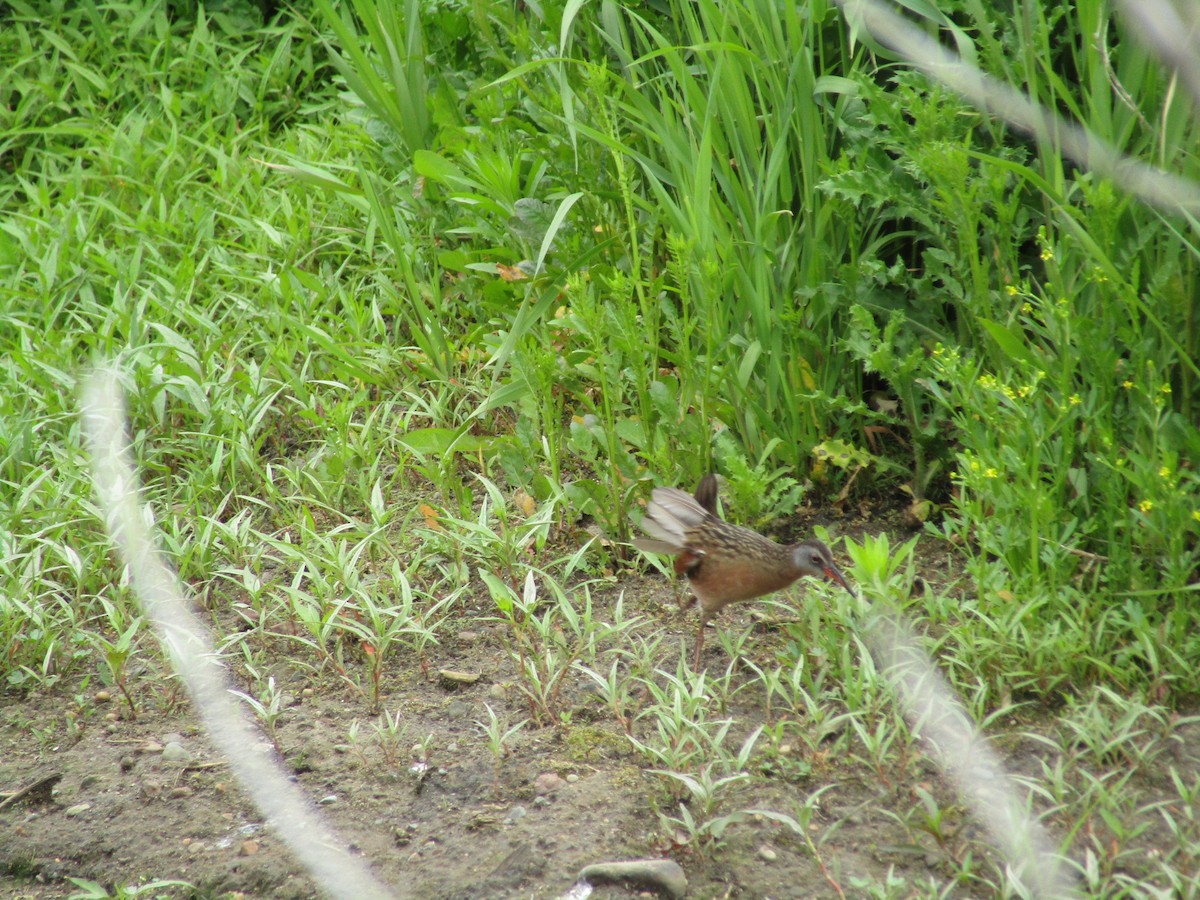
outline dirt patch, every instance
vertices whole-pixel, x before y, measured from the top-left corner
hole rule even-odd
[[[844,739],[838,728],[808,741],[787,739],[817,726],[767,705],[753,669],[775,664],[792,638],[756,605],[743,605],[720,616],[719,628],[747,634],[741,663],[731,666],[727,709],[733,745],[760,726],[786,734],[752,759],[753,777],[729,790],[715,816],[737,814],[714,842],[695,841],[665,825],[659,813],[677,816],[687,793],[653,772],[587,677],[574,672],[563,687],[563,720],[556,726],[524,726],[498,761],[481,728],[491,712],[513,726],[530,715],[502,626],[465,620],[420,665],[415,658],[392,664],[384,681],[384,717],[371,713],[366,698],[336,674],[298,663],[285,641],[264,652],[284,701],[274,740],[284,764],[341,836],[402,896],[433,898],[560,898],[585,864],[622,859],[671,856],[684,867],[691,897],[925,896],[961,883],[959,896],[993,896],[989,845],[917,746],[896,746],[877,758]],[[50,794],[29,797],[0,811],[0,895],[58,899],[77,890],[66,878],[88,878],[109,886],[178,878],[197,887],[178,896],[313,897],[316,890],[244,796],[166,680],[148,673],[134,685],[140,715],[132,722],[115,698],[97,703],[93,685],[6,700],[0,716],[0,791],[12,791],[43,776],[61,775]],[[1140,770],[1132,804],[1148,824],[1112,864],[1131,872],[1171,839],[1152,807],[1173,797],[1170,768],[1188,784],[1198,777],[1200,761],[1182,726],[1159,737],[1170,748]],[[661,667],[671,673],[692,639],[695,619],[675,612],[676,589],[652,577],[624,583],[626,604],[635,604],[661,645]],[[1018,736],[1039,730],[1061,745],[1054,718],[1006,720],[990,726],[1009,765],[1037,784],[1056,763],[1051,743]],[[1089,819],[1090,837],[1075,844],[1102,848],[1112,829]],[[479,674],[473,685],[455,685],[437,675],[439,668]],[[1077,826],[1068,813],[1054,813],[1046,823],[1060,835]],[[715,644],[706,655],[710,669],[721,670],[729,659]],[[593,596],[599,613],[616,603],[616,589]],[[624,888],[604,886],[591,895],[598,898],[630,896]],[[1085,785],[1090,774],[1074,765],[1070,785]],[[653,723],[635,720],[630,729],[643,739]],[[1046,810],[1054,799],[1042,793],[1034,802]],[[1094,770],[1108,778],[1103,757]]]

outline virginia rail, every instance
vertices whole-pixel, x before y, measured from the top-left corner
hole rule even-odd
[[[849,588],[843,575],[833,561],[829,548],[819,540],[811,539],[785,546],[746,528],[726,522],[716,515],[717,481],[712,473],[702,478],[694,496],[676,488],[655,488],[640,526],[652,537],[633,541],[639,549],[675,555],[674,571],[688,577],[694,597],[680,603],[684,610],[699,600],[701,616],[692,666],[699,670],[706,626],[712,617],[729,603],[755,599],[785,588],[802,576],[823,578]]]

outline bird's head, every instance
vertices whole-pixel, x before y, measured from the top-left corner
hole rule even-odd
[[[792,548],[792,560],[795,567],[801,574],[824,579],[839,584],[847,590],[851,590],[842,573],[833,560],[831,551],[826,544],[819,540],[811,539],[796,543]]]

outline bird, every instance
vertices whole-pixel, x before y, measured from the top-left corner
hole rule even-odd
[[[702,477],[693,494],[694,498],[705,510],[713,515],[718,516],[717,508],[719,488],[716,474],[709,473]]]
[[[717,481],[711,473],[701,480],[694,495],[673,487],[655,487],[640,526],[651,537],[634,539],[634,546],[645,551],[673,554],[675,573],[687,576],[694,596],[680,601],[680,608],[686,610],[698,601],[701,613],[692,666],[699,670],[703,651],[705,626],[718,612],[730,603],[756,599],[783,589],[804,576],[822,578],[851,590],[825,542],[810,538],[788,546],[780,544],[752,530],[724,521],[716,513]]]

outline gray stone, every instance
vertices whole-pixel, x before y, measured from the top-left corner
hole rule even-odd
[[[183,764],[191,763],[194,755],[178,742],[172,741],[166,743],[162,752],[162,759],[167,762]]]
[[[510,825],[527,815],[527,810],[524,806],[516,805],[510,810],[508,815],[504,822],[504,824]]]
[[[465,718],[473,714],[474,710],[472,704],[462,701],[456,700],[449,703],[445,710],[446,716],[451,719],[460,719]]]
[[[547,795],[555,792],[566,785],[565,781],[555,773],[549,772],[538,775],[534,782],[534,789],[536,794],[541,795]]]
[[[650,859],[619,862],[597,863],[586,867],[578,874],[578,879],[593,885],[613,884],[626,885],[655,889],[669,897],[679,900],[686,895],[687,880],[682,868],[672,860]]]
[[[458,687],[464,687],[472,685],[478,682],[481,676],[478,672],[468,672],[446,669],[439,670],[439,676],[444,687],[451,689]]]

